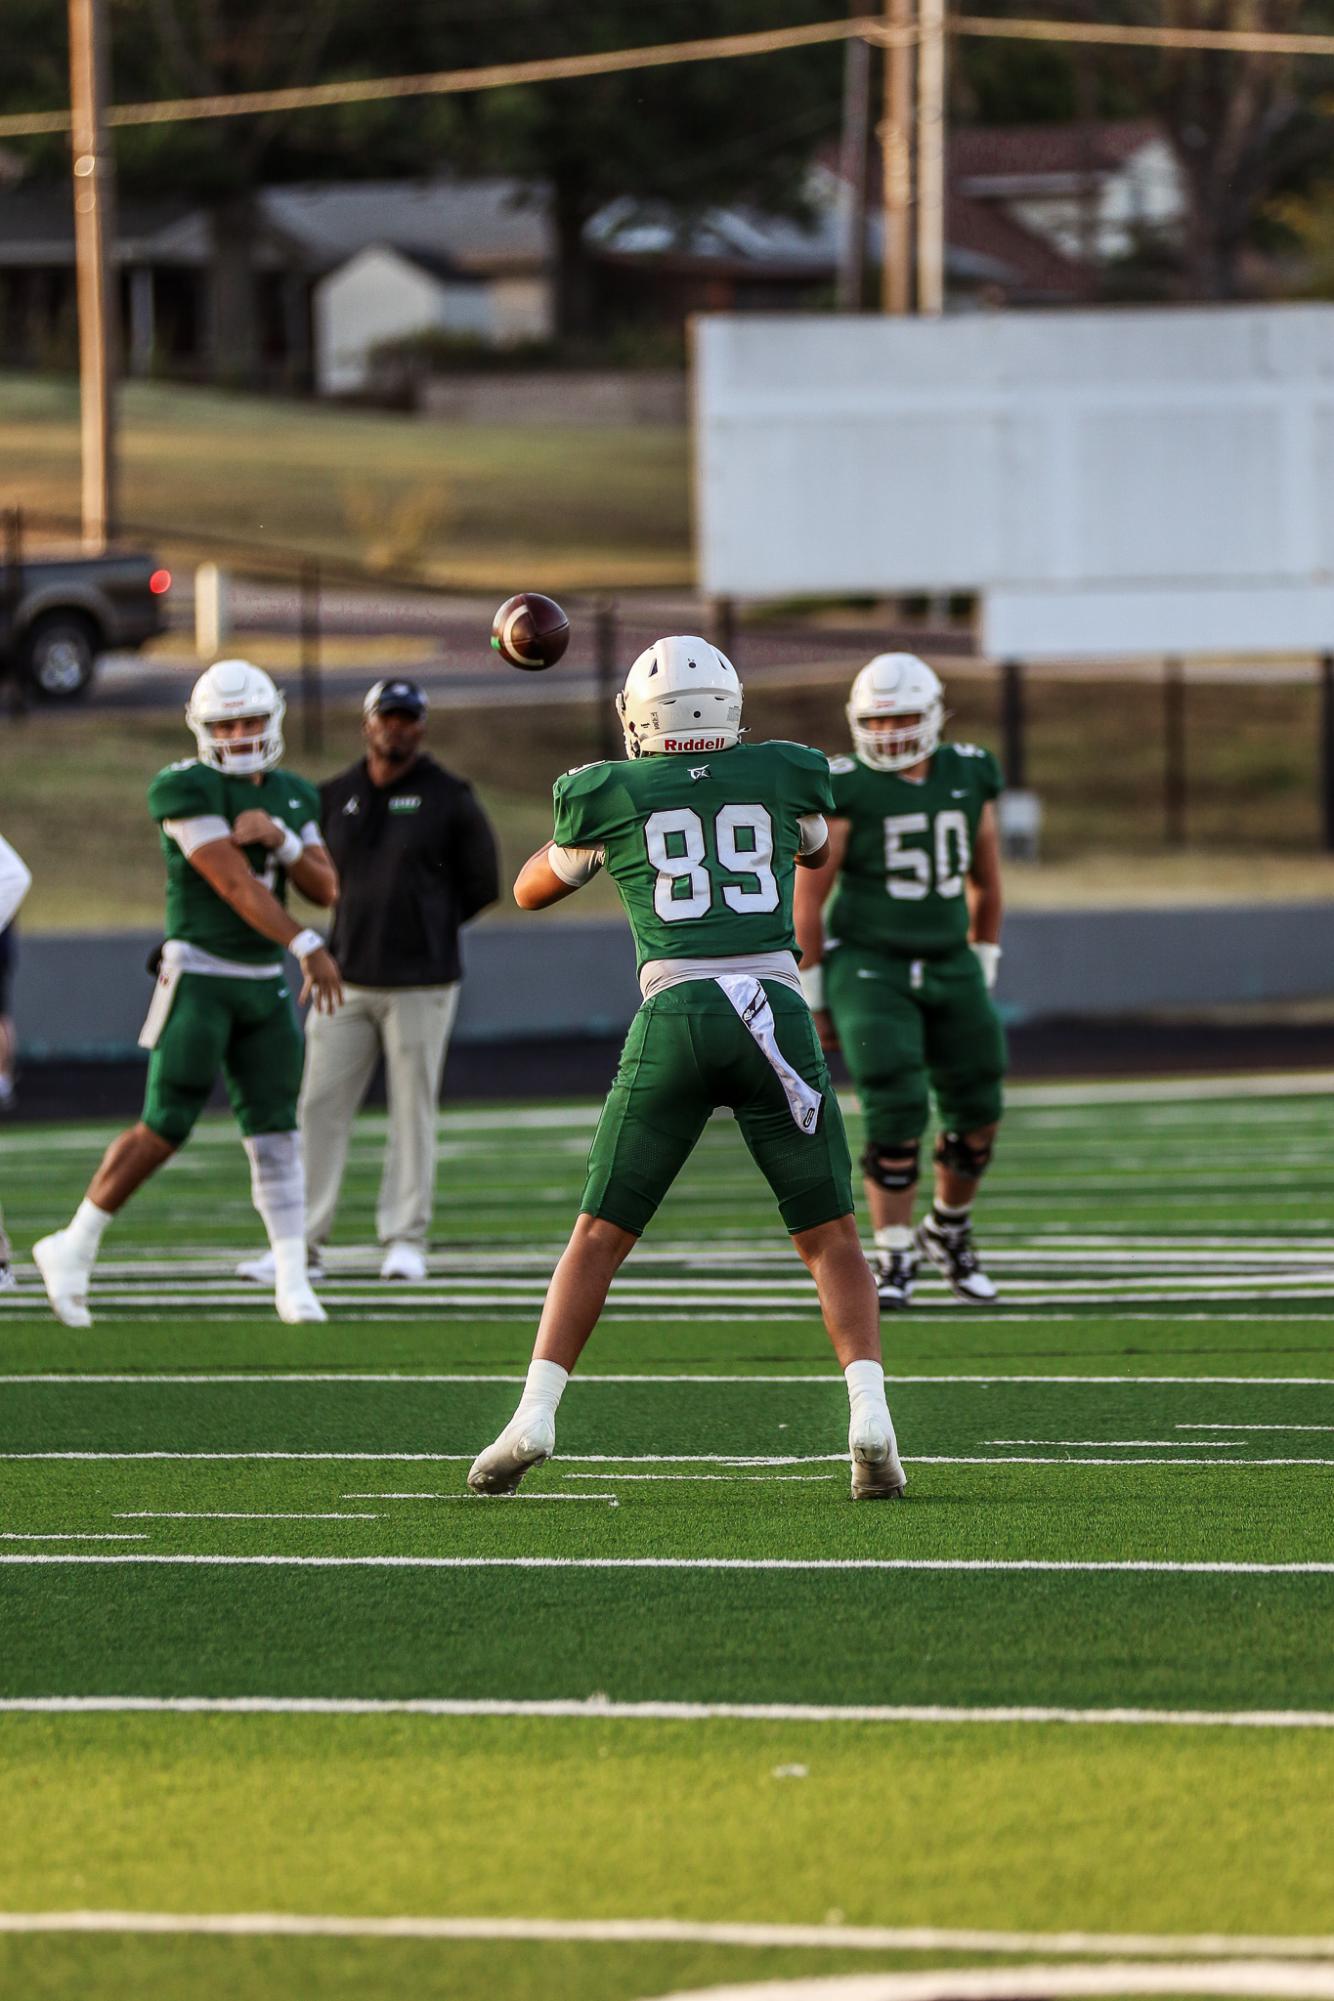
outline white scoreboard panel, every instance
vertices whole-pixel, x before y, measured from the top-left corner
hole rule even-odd
[[[1040,653],[1325,647],[1334,644],[1334,305],[987,314],[927,322],[871,316],[704,316],[695,323],[696,507],[700,584],[710,593],[743,596],[966,589],[983,593],[989,651]]]

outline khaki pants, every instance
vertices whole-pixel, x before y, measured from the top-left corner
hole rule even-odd
[[[391,989],[347,986],[343,1005],[331,1016],[311,1011],[306,1024],[306,1057],[298,1117],[303,1144],[307,1190],[307,1239],[315,1247],[327,1241],[336,1211],[353,1121],[366,1095],[379,1055],[384,1054],[390,1129],[377,1204],[377,1232],[380,1243],[403,1242],[425,1249],[433,1206],[436,1153],[436,1112],[445,1057],[459,997],[456,983],[440,987]]]

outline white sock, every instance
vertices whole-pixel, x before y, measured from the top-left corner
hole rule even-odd
[[[299,1134],[295,1130],[281,1133],[267,1133],[247,1138],[242,1142],[250,1162],[252,1200],[275,1250],[279,1242],[305,1232],[305,1184],[303,1159]]]
[[[874,1239],[877,1249],[887,1253],[907,1251],[913,1247],[913,1233],[909,1226],[881,1226],[874,1231]]]
[[[515,1417],[539,1414],[553,1419],[569,1378],[569,1372],[560,1365],[550,1361],[534,1360],[529,1367],[524,1388]]]
[[[859,1360],[848,1364],[844,1371],[849,1397],[851,1415],[854,1421],[863,1416],[876,1415],[883,1412],[887,1421],[889,1416],[885,1390],[884,1370],[881,1364],[871,1360]]]
[[[112,1213],[103,1210],[86,1198],[80,1204],[64,1233],[70,1249],[81,1261],[91,1266],[97,1256],[103,1232],[112,1219]]]
[[[971,1203],[955,1209],[950,1207],[936,1199],[933,1204],[933,1210],[936,1220],[948,1228],[957,1229],[968,1224],[971,1214]]]
[[[307,1253],[303,1234],[279,1239],[273,1243],[276,1287],[303,1287],[308,1283],[307,1272]]]

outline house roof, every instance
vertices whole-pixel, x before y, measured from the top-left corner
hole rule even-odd
[[[1146,146],[1164,137],[1161,126],[1155,120],[1086,120],[1057,124],[951,127],[948,145],[949,177],[965,182],[1006,182],[1016,179],[1077,176],[1115,171]]]
[[[258,194],[262,265],[291,260],[313,272],[329,270],[374,243],[391,244],[427,268],[446,266],[456,278],[493,272],[543,269],[554,260],[554,243],[547,208],[514,180],[460,181],[444,178],[420,182],[377,182],[269,188]],[[180,200],[142,200],[131,197],[117,203],[116,260],[122,263],[157,262],[203,266],[212,256],[206,209]],[[0,191],[0,266],[68,264],[74,259],[72,195],[64,182]]]
[[[984,282],[995,282],[1021,297],[1033,300],[1066,300],[1088,294],[1091,275],[1082,265],[1063,256],[1051,242],[1029,229],[995,203],[979,201],[951,185],[946,202],[946,235],[951,252],[970,254],[989,270],[977,272]]]
[[[377,181],[269,188],[261,198],[266,217],[305,251],[314,267],[330,269],[373,243],[410,246],[413,255],[446,260],[456,271],[538,270],[554,262],[554,233],[544,193],[515,179],[461,180],[444,176],[422,181]]]

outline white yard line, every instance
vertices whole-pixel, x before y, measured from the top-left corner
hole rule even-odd
[[[1244,1431],[1320,1433],[1334,1431],[1334,1425],[1318,1424],[1270,1424],[1250,1423],[1238,1424],[1223,1422],[1214,1424],[1179,1423],[1175,1428],[1179,1430]]]
[[[612,1943],[681,1943],[763,1948],[1032,1954],[1041,1951],[1072,1955],[1104,1953],[1152,1959],[1179,1954],[1245,1960],[1260,1955],[1293,1960],[1320,1960],[1334,1956],[1334,1936],[1284,1937],[1210,1934],[1135,1934],[1001,1931],[955,1928],[741,1923],[649,1918],[554,1919],[493,1916],[365,1916],[276,1912],[187,1913],[173,1912],[62,1910],[36,1913],[0,1912],[0,1932],[35,1932],[179,1934],[447,1940],[452,1939]],[[965,1977],[957,1970],[948,1976],[950,1982]]]
[[[796,1475],[733,1473],[724,1474],[634,1473],[617,1472],[614,1476],[619,1482],[702,1482],[744,1483],[749,1484],[795,1483],[825,1483],[839,1476],[835,1474],[800,1474]],[[567,1473],[561,1476],[568,1480],[590,1480],[603,1478],[601,1474]]]
[[[257,1512],[241,1511],[116,1511],[115,1519],[190,1520],[278,1520],[309,1521],[378,1521],[381,1517],[375,1513],[271,1511]]]
[[[679,1990],[661,1997],[661,2001],[1031,2001],[1085,2001],[1086,1997],[1133,1995],[1194,1995],[1231,1997],[1275,1997],[1275,2001],[1329,2001],[1334,1995],[1334,1968],[1261,1960],[1220,1964],[1195,1960],[1149,1966],[1113,1961],[1089,1965],[1028,1965],[1021,1967],[898,1973],[819,1975]]]
[[[1127,1728],[1334,1729],[1334,1710],[1173,1710],[1132,1707],[1083,1708],[1042,1705],[915,1705],[616,1701],[599,1697],[580,1699],[393,1698],[254,1696],[227,1697],[86,1695],[0,1697],[0,1713],[85,1714],[110,1713],[342,1716],[412,1716],[450,1718],[501,1718],[524,1717],[595,1721],[724,1721],[803,1724],[1054,1725]]]
[[[405,1369],[380,1371],[322,1370],[49,1373],[39,1372],[0,1374],[0,1387],[37,1386],[45,1388],[195,1386],[348,1384],[398,1386],[485,1384],[521,1385],[527,1379],[522,1371],[470,1371],[436,1372]],[[1289,1376],[1076,1374],[914,1373],[889,1373],[890,1384],[973,1385],[1214,1386],[1273,1387],[1334,1387],[1334,1377]],[[581,1371],[574,1379],[575,1387],[635,1385],[708,1385],[819,1386],[844,1390],[842,1379],[832,1367],[815,1373],[643,1372]],[[1225,1424],[1176,1425],[1176,1429],[1330,1429],[1334,1426],[1247,1426]]]
[[[70,1532],[56,1533],[0,1532],[0,1540],[14,1540],[26,1542],[123,1542],[148,1540],[147,1533],[92,1533]]]
[[[995,1446],[1040,1446],[1070,1448],[1136,1449],[1141,1448],[1168,1449],[1175,1451],[1200,1449],[1237,1450],[1244,1441],[1238,1440],[1080,1439],[1055,1438],[992,1438],[983,1442]],[[1212,1430],[1226,1428],[1210,1426],[1205,1428]]]
[[[180,1462],[289,1462],[398,1464],[472,1463],[472,1452],[236,1450],[197,1451],[68,1449],[0,1452],[0,1462],[88,1462],[157,1461]],[[1259,1468],[1332,1466],[1334,1459],[1311,1456],[1293,1456],[1222,1460],[1181,1457],[1117,1459],[1041,1457],[1017,1455],[955,1455],[912,1452],[907,1455],[909,1465],[968,1465],[991,1466],[1048,1465],[1069,1467],[1158,1465],[1173,1466],[1208,1466],[1220,1471],[1247,1471]],[[647,1454],[564,1453],[560,1456],[568,1463],[590,1463],[611,1468],[644,1464],[717,1464],[732,1467],[763,1467],[835,1462],[848,1464],[847,1453],[761,1455],[713,1453]]]
[[[1334,1575],[1334,1561],[1287,1562],[1054,1559],[939,1558],[776,1558],[639,1556],[627,1557],[502,1555],[458,1555],[206,1554],[202,1553],[14,1554],[0,1552],[0,1566],[100,1565],[105,1566],[288,1567],[451,1570],[458,1569],[538,1569],[849,1573],[853,1572],[1131,1574],[1254,1576]]]

